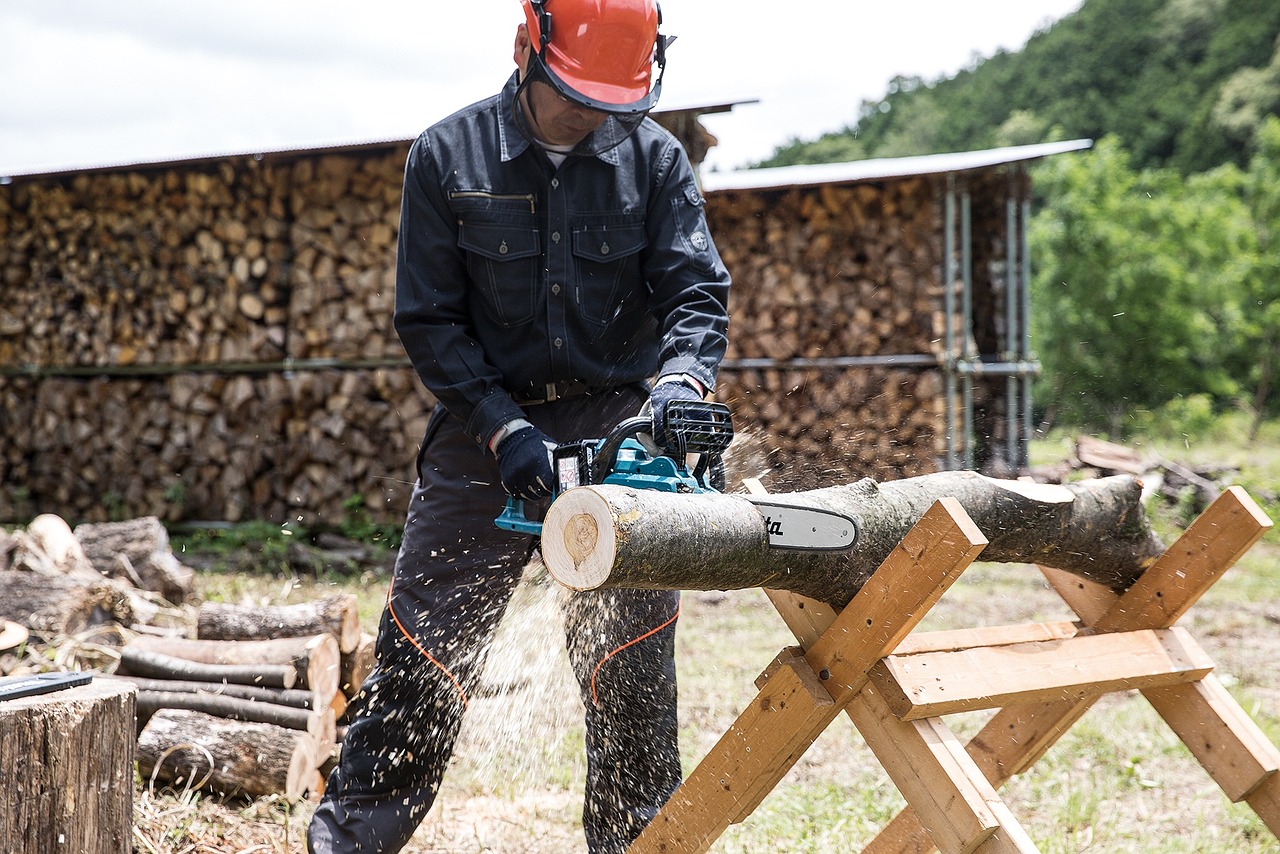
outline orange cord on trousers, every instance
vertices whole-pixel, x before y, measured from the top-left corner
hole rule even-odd
[[[681,607],[678,603],[675,613],[665,622],[641,636],[635,638],[620,646],[602,657],[593,670],[591,679],[592,699],[594,705],[599,704],[596,686],[596,677],[601,667],[610,659],[630,647],[656,634],[676,622],[680,614]]]

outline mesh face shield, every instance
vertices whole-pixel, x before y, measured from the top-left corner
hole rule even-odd
[[[605,120],[598,128],[590,133],[569,152],[569,156],[595,156],[614,148],[627,139],[639,126],[649,113],[645,110],[628,113],[597,110],[605,114]],[[513,120],[524,137],[536,145],[546,145],[534,132],[525,110],[532,109],[532,97],[525,93],[534,82],[545,83],[559,97],[577,106],[596,109],[562,93],[548,77],[545,68],[535,55],[531,60],[529,73],[524,75],[512,105]],[[535,112],[532,118],[535,123],[539,120]]]

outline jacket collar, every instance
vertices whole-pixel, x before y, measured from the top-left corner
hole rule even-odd
[[[505,162],[512,161],[533,145],[518,126],[515,114],[516,98],[519,86],[519,71],[510,77],[497,98],[497,119],[501,160]],[[588,141],[598,140],[601,135],[622,133],[617,121],[610,119],[588,137]],[[595,155],[597,159],[615,166],[620,164],[619,145],[614,145]]]

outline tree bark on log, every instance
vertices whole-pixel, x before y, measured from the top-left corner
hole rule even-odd
[[[316,695],[319,707],[328,706],[338,689],[340,668],[340,655],[336,640],[329,634],[321,634],[308,638],[284,638],[254,641],[222,641],[191,639],[171,639],[141,636],[131,641],[126,649],[144,650],[209,664],[290,665],[297,673],[296,687],[309,689]]]
[[[308,710],[315,709],[315,697],[310,691],[299,689],[272,688],[222,682],[192,681],[152,678],[135,675],[125,675],[117,673],[114,678],[126,680],[133,684],[139,691],[160,691],[205,694],[215,696],[223,696]]]
[[[74,534],[94,568],[106,577],[125,577],[141,589],[156,592],[173,604],[182,604],[192,592],[194,584],[194,571],[180,563],[171,550],[167,531],[159,518],[148,516],[126,521],[77,525]]]
[[[4,808],[0,810],[0,852],[74,851],[89,854],[115,854],[131,850],[133,821],[134,687],[97,678],[88,684],[56,692],[0,702],[0,778],[5,789]]]
[[[154,678],[158,680],[171,679],[203,682],[213,685],[225,683],[272,688],[288,689],[293,687],[298,676],[292,665],[278,664],[210,664],[130,646],[122,649],[119,668],[122,674]]]
[[[182,709],[201,712],[222,718],[248,722],[268,723],[289,729],[306,731],[315,727],[313,720],[319,712],[265,702],[206,693],[157,690],[140,690],[137,695],[137,718],[139,731],[154,714],[163,709]]]
[[[235,721],[189,710],[165,709],[154,714],[137,739],[138,767],[145,783],[152,778],[183,786],[189,783],[228,794],[255,797],[281,793],[290,800],[298,800],[315,782],[317,770],[332,751],[334,732],[331,715],[327,715],[327,729],[318,733],[298,731],[266,723]]]
[[[554,502],[547,515],[542,536],[543,559],[554,578],[575,590],[615,587],[678,589],[737,589],[760,587],[792,591],[842,609],[933,502],[948,495],[957,499],[990,541],[979,560],[994,562],[1033,563],[1059,568],[1122,591],[1166,549],[1150,525],[1140,502],[1141,482],[1127,475],[1059,485],[993,479],[971,472],[945,472],[879,484],[870,480],[816,490],[772,496],[785,502],[843,513],[856,518],[861,534],[851,550],[836,552],[802,552],[768,549],[765,518],[745,497],[736,495],[685,495],[607,485],[571,489]]]
[[[29,571],[0,571],[0,618],[18,623],[45,639],[75,634],[89,627],[115,621],[127,626],[135,620],[128,593],[117,582],[95,575],[46,575]]]
[[[203,603],[198,611],[196,637],[205,640],[263,640],[286,637],[311,637],[325,633],[332,634],[338,642],[339,651],[344,655],[353,651],[361,639],[356,597],[352,594],[340,594],[315,601],[275,606],[256,606],[219,603]]]

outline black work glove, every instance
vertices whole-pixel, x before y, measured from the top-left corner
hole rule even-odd
[[[678,451],[673,437],[667,435],[665,428],[666,408],[673,401],[681,400],[698,401],[703,400],[703,395],[681,380],[663,381],[653,387],[650,396],[650,404],[653,427],[652,435],[655,443],[667,453],[674,453]]]
[[[552,493],[554,481],[551,452],[555,446],[543,432],[531,425],[517,430],[501,442],[497,449],[502,485],[509,494],[517,499],[532,500],[549,497]]]

